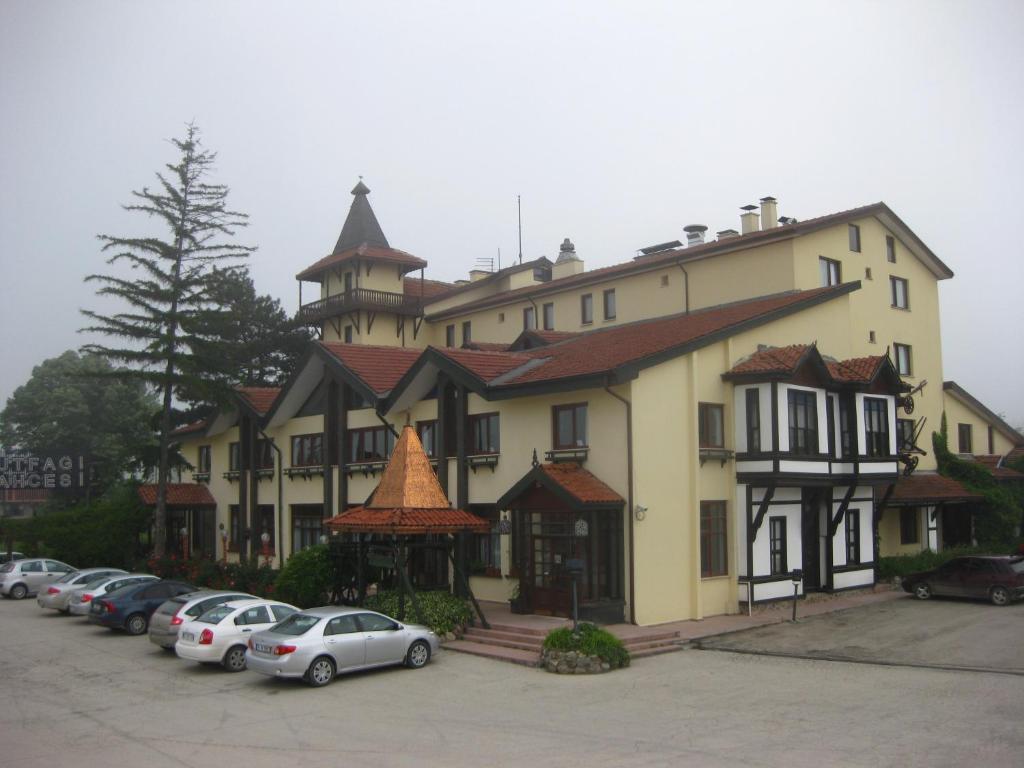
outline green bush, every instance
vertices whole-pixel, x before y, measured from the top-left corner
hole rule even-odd
[[[452,632],[457,628],[465,626],[473,617],[468,602],[445,591],[416,592],[417,599],[423,612],[426,625],[439,635]],[[398,612],[398,591],[388,590],[368,597],[364,604],[366,608],[397,618]],[[405,621],[419,621],[407,594]]]
[[[612,669],[629,666],[630,657],[621,640],[607,631],[589,623],[580,623],[576,633],[569,627],[555,629],[546,636],[543,646],[546,650],[567,651],[575,651],[586,655],[597,656],[610,665]]]
[[[931,570],[938,567],[947,561],[955,557],[974,554],[988,554],[989,552],[979,547],[949,548],[941,552],[926,550],[916,554],[879,558],[878,565],[879,580],[888,580],[898,576],[902,577],[914,573]]]
[[[327,604],[334,579],[334,567],[326,544],[318,544],[295,553],[288,559],[276,582],[277,598],[303,608],[308,608]]]
[[[238,590],[262,597],[278,599],[277,590],[275,584],[279,573],[268,565],[251,560],[241,563],[225,563],[202,558],[182,559],[172,554],[161,558],[152,557],[146,561],[143,569],[163,578],[183,580],[198,587],[221,590]]]

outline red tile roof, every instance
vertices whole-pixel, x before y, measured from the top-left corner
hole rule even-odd
[[[14,503],[29,503],[46,502],[50,497],[51,491],[47,489],[0,489],[0,501]]]
[[[909,476],[902,476],[898,478],[895,489],[890,498],[890,504],[902,506],[946,502],[980,501],[983,497],[979,494],[969,490],[956,480],[936,474],[916,473]]]
[[[422,350],[409,348],[348,344],[340,342],[318,342],[321,347],[340,361],[378,395],[383,395],[390,391],[421,354]]]
[[[180,436],[202,431],[205,430],[209,423],[209,419],[202,419],[179,427],[173,430],[170,434],[173,436]]]
[[[495,342],[480,342],[472,341],[464,347],[471,350],[494,351],[504,352],[509,350],[510,345],[505,343]]]
[[[729,372],[730,374],[777,373],[792,373],[811,346],[805,344],[774,348],[761,349],[735,365]]]
[[[532,330],[530,334],[551,344],[559,342],[567,339],[576,337],[581,335],[580,332],[545,330]]]
[[[236,387],[236,392],[261,416],[266,414],[281,391],[281,388],[261,387]]]
[[[358,246],[326,256],[296,275],[297,280],[315,280],[319,275],[331,267],[353,259],[381,261],[400,265],[407,271],[426,267],[427,262],[406,252],[391,248],[385,248],[364,243]]]
[[[530,362],[531,358],[525,353],[502,352],[466,349],[446,348],[436,348],[436,351],[469,371],[482,380],[489,382],[496,378]]]
[[[827,362],[826,364],[830,373],[835,380],[840,382],[867,383],[872,381],[885,360],[885,356],[867,356],[869,357],[854,358],[842,361]]]
[[[602,481],[578,464],[570,462],[565,463],[543,464],[538,467],[548,477],[581,503],[620,503],[625,502],[621,496]]]
[[[998,455],[978,455],[974,457],[974,461],[986,467],[992,474],[994,478],[998,480],[1013,481],[1024,480],[1024,473],[1019,472],[1003,465],[1003,457]]]
[[[206,485],[200,484],[170,483],[167,487],[167,504],[171,506],[215,506],[216,502]],[[147,506],[152,506],[156,504],[158,487],[154,484],[146,484],[138,486],[138,495],[143,504]]]
[[[337,531],[364,532],[404,535],[420,535],[430,533],[454,533],[464,531],[486,533],[491,527],[489,522],[468,512],[454,509],[417,509],[413,508],[395,509],[372,509],[365,507],[356,507],[327,520],[324,524]]]
[[[439,297],[453,290],[456,286],[450,283],[427,279],[414,278],[406,276],[403,281],[403,291],[405,295],[417,297],[422,296],[427,300],[434,299]]]

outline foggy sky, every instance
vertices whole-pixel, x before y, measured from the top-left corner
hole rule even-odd
[[[238,241],[260,247],[249,263],[259,291],[279,297],[290,312],[298,305],[296,273],[332,250],[360,174],[372,191],[371,202],[392,245],[429,260],[428,277],[452,281],[500,250],[504,266],[517,254],[516,195],[522,195],[524,257],[556,256],[560,240],[570,236],[589,269],[629,260],[639,247],[679,238],[686,223],[739,229],[738,207],[770,194],[779,198],[779,213],[803,219],[884,199],[957,275],[940,285],[944,373],[1017,426],[1024,424],[1020,219],[1024,174],[1021,145],[1024,92],[1024,4],[1018,2],[578,3],[48,2],[5,0],[0,9],[0,404],[27,379],[34,364],[85,343],[79,308],[110,310],[81,279],[90,272],[107,272],[95,235],[152,231],[149,224],[119,208],[176,154],[166,141],[194,119],[208,148],[219,152],[215,180],[231,186],[230,205],[252,217]]]

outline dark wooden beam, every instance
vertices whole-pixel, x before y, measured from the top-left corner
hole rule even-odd
[[[339,470],[337,483],[338,493],[338,507],[339,513],[347,510],[348,498],[348,474],[343,470],[348,460],[348,448],[349,444],[347,422],[347,415],[351,398],[351,388],[347,383],[341,382],[338,386],[338,405],[336,439],[337,440],[336,449],[337,463]]]
[[[448,497],[448,469],[446,423],[447,419],[446,392],[448,386],[448,380],[446,374],[438,373],[435,385],[437,405],[436,436],[438,467],[437,476],[442,489]]]
[[[338,421],[338,383],[331,377],[327,382],[325,397],[324,428],[322,441],[323,451],[323,492],[324,500],[323,517],[328,518],[334,515],[334,489],[331,473],[332,464],[337,463],[337,447],[336,440]],[[339,464],[339,473],[341,468]]]
[[[836,513],[830,520],[829,531],[830,539],[835,536],[837,530],[849,506],[851,500],[856,490],[856,484],[858,479],[855,475],[853,480],[849,486],[842,500]]]
[[[752,543],[762,524],[775,491],[775,485],[769,485],[766,489],[763,498],[759,504],[757,513],[751,525],[751,530],[750,543]]]

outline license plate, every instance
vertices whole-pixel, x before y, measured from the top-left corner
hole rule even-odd
[[[258,643],[254,643],[254,648],[257,652],[271,654],[273,646]]]
[[[182,639],[188,642],[193,642],[195,638],[194,633],[181,633]]]

